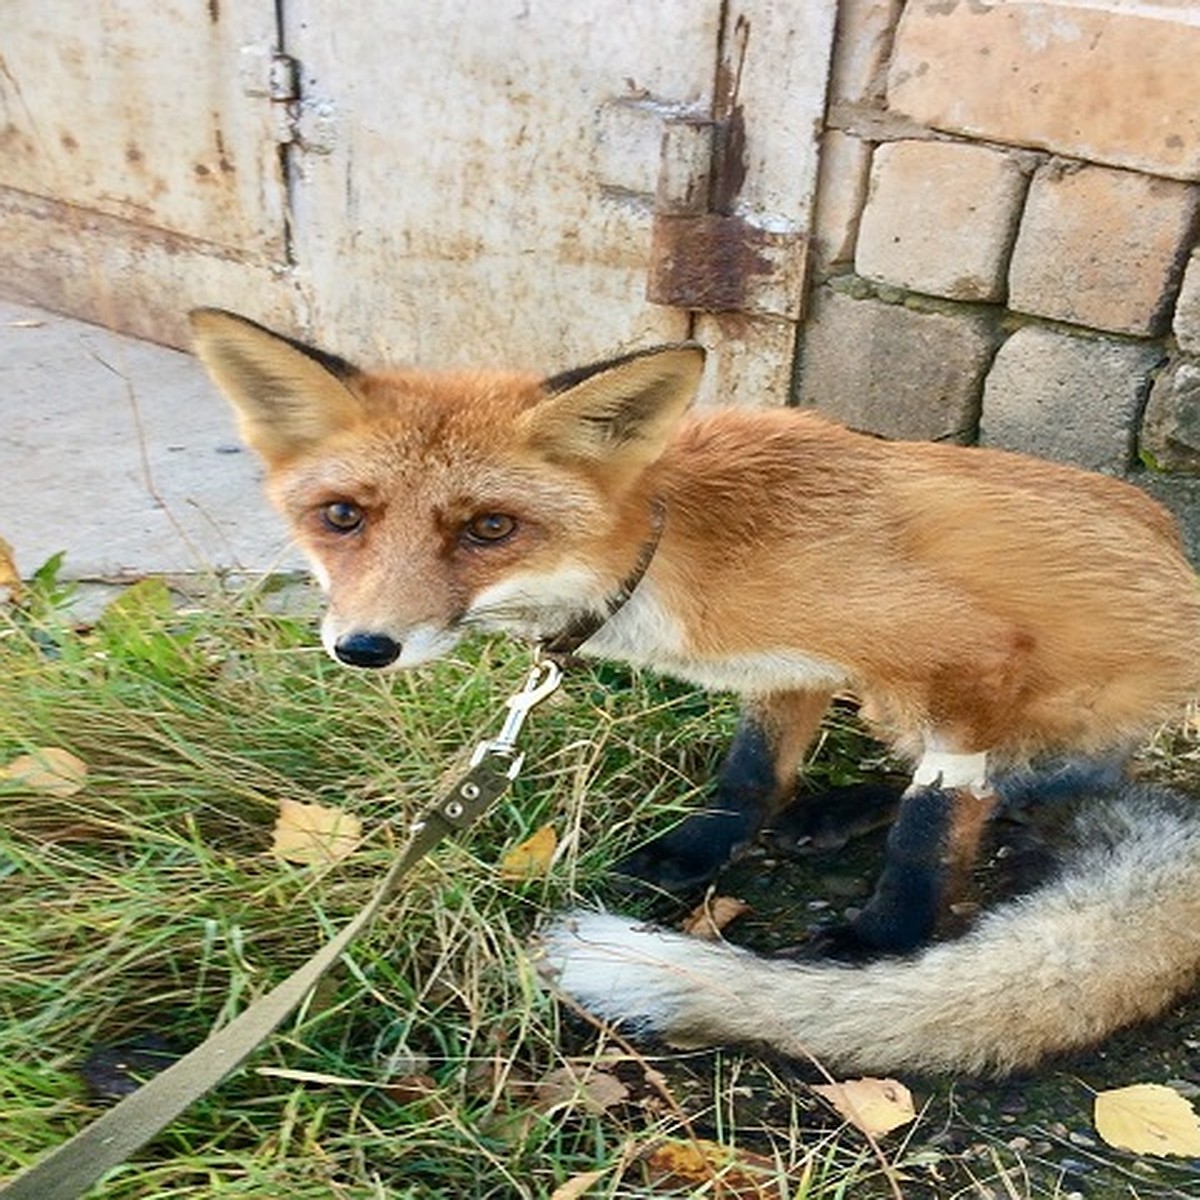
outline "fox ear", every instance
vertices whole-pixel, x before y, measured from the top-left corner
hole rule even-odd
[[[692,402],[703,371],[705,356],[703,347],[692,342],[647,350],[552,377],[542,384],[549,395],[521,416],[531,443],[554,461],[585,461],[637,470],[658,458],[679,419]]]
[[[359,374],[358,369],[342,359],[276,333],[248,319],[220,309],[200,308],[189,313],[197,355],[221,391],[235,408],[242,438],[271,465],[308,450],[333,432],[353,425],[363,413],[363,401],[346,385]]]

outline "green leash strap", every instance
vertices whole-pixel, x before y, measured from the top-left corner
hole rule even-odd
[[[559,685],[559,668],[548,660],[535,662],[523,691],[508,699],[509,713],[500,736],[477,747],[470,770],[429,808],[413,828],[409,842],[366,903],[342,931],[275,988],[252,1003],[243,1013],[0,1189],[0,1200],[75,1200],[97,1182],[104,1173],[128,1159],[199,1098],[214,1088],[252,1054],[302,1001],[395,892],[404,874],[447,835],[467,829],[508,787],[520,768],[522,758],[513,752],[516,734],[530,709]]]

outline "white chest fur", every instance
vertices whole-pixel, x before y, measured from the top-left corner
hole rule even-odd
[[[583,647],[582,652],[588,656],[608,658],[643,666],[714,691],[732,691],[744,696],[781,690],[835,687],[847,682],[847,671],[838,664],[789,647],[774,647],[748,652],[699,655],[688,647],[682,626],[659,601],[651,581],[645,579],[630,599]]]

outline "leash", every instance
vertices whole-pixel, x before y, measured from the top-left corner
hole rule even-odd
[[[508,712],[497,737],[478,743],[466,772],[429,807],[411,827],[408,842],[366,903],[344,928],[279,985],[255,1001],[234,1020],[122,1100],[31,1167],[0,1188],[0,1200],[76,1200],[107,1171],[125,1161],[245,1061],[286,1019],[393,895],[406,872],[445,837],[469,828],[513,782],[525,759],[516,749],[517,738],[531,710],[559,687],[562,669],[554,659],[536,656],[522,688],[506,700]]]

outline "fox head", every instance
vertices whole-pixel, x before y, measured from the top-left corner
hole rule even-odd
[[[577,617],[603,608],[633,567],[646,539],[654,501],[651,471],[693,397],[703,366],[703,349],[693,343],[660,347],[546,378],[505,372],[366,372],[341,359],[219,309],[199,309],[190,314],[198,355],[235,410],[243,439],[266,464],[268,494],[289,523],[328,597],[321,639],[335,659],[362,668],[408,667],[442,656],[472,627],[534,637],[552,634]]]

